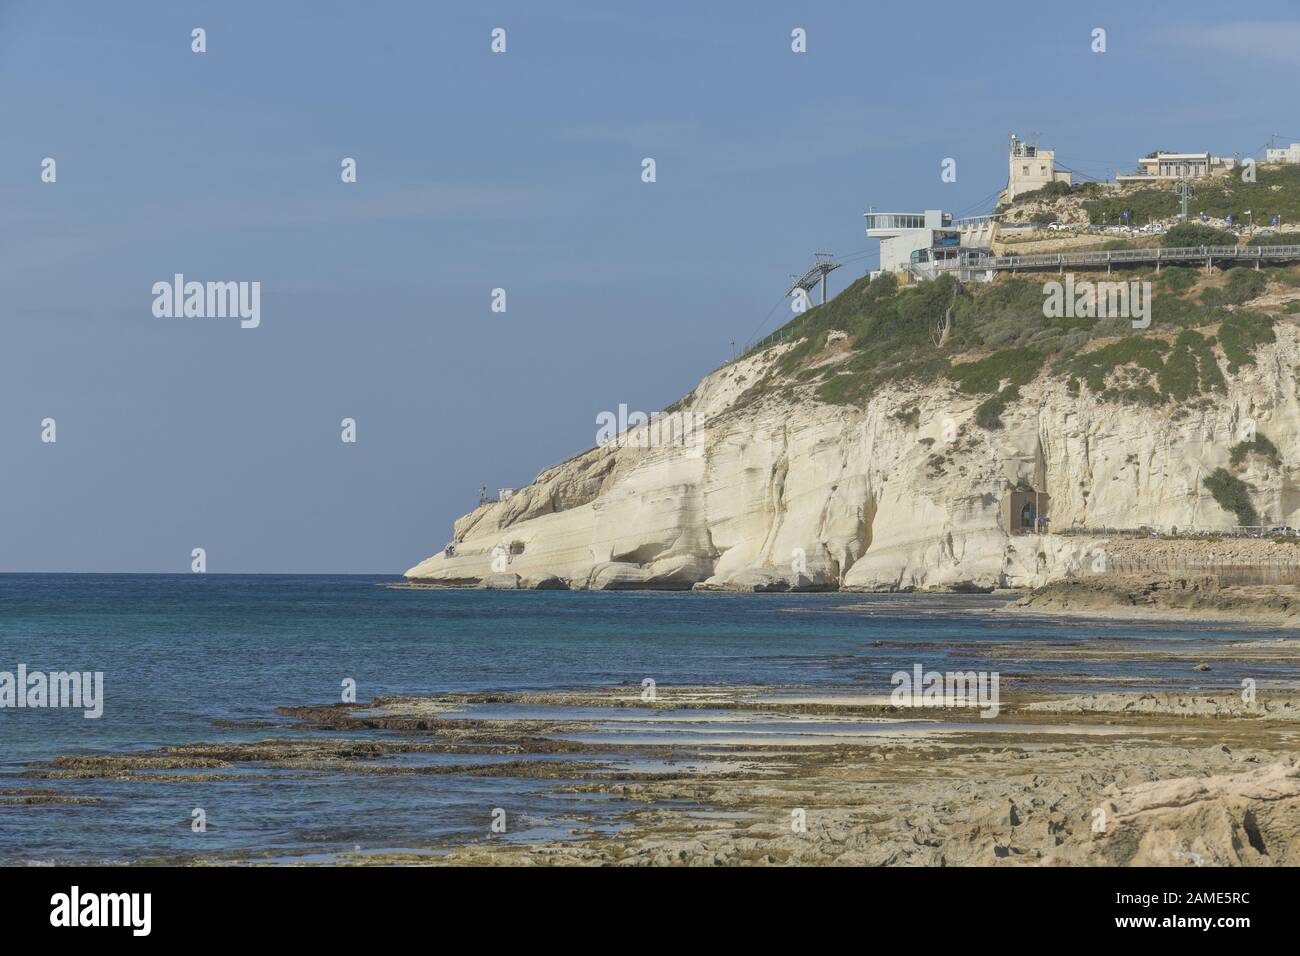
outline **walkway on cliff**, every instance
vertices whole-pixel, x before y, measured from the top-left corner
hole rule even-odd
[[[1262,264],[1300,261],[1300,245],[1278,245],[1274,246],[1210,246],[1163,248],[1159,247],[1102,251],[1083,251],[1014,256],[991,256],[986,258],[954,260],[948,269],[937,263],[938,271],[957,271],[959,260],[963,279],[968,271],[976,275],[987,272],[1053,270],[1062,272],[1071,267],[1094,270],[1104,267],[1109,274],[1115,266],[1132,265],[1155,265],[1157,272],[1162,265],[1196,265],[1211,269],[1215,263],[1253,264],[1257,269]]]

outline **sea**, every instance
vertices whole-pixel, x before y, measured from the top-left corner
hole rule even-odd
[[[1006,596],[520,591],[413,589],[383,575],[158,575],[0,574],[0,672],[103,672],[102,716],[89,720],[79,708],[0,708],[0,864],[328,861],[346,853],[437,852],[437,847],[469,841],[570,839],[578,830],[616,829],[627,803],[557,785],[554,779],[438,774],[402,776],[248,769],[218,783],[29,778],[22,775],[62,755],[124,754],[183,743],[280,739],[330,733],[300,728],[276,714],[276,707],[337,703],[351,681],[361,702],[382,696],[462,692],[624,688],[638,693],[652,679],[660,702],[671,702],[674,686],[759,685],[783,692],[889,694],[891,673],[913,669],[1001,671],[1003,691],[1235,687],[1245,675],[1265,685],[1297,678],[1291,665],[1215,666],[1213,673],[1191,673],[1185,661],[1079,659],[1068,651],[1082,642],[1140,640],[1174,650],[1235,636],[1220,626],[1028,618],[1001,611]],[[597,756],[635,769],[638,760],[619,747],[644,737],[620,737],[618,722],[637,713],[484,704],[467,707],[468,716],[608,717],[608,752]],[[760,705],[746,718],[720,711],[710,732],[744,733],[743,719],[763,721],[763,734],[798,734],[800,729],[764,718]],[[95,798],[89,803],[29,803],[20,798],[30,791]],[[492,809],[509,806],[513,824],[507,834],[491,833]],[[461,764],[507,757],[421,754],[419,759]],[[679,715],[686,733],[699,711]],[[203,810],[205,829],[194,828],[195,809]]]

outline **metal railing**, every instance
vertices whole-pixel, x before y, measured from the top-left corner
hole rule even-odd
[[[1070,252],[1016,256],[993,256],[971,261],[971,266],[978,269],[1015,272],[1020,269],[1063,268],[1067,266],[1087,266],[1141,263],[1170,263],[1189,262],[1210,264],[1214,261],[1230,260],[1251,262],[1300,260],[1300,245],[1280,245],[1276,246],[1214,246],[1130,249],[1102,251]]]
[[[1291,560],[1264,560],[1254,559],[1244,563],[1209,560],[1202,561],[1119,557],[1108,557],[1102,565],[1084,561],[1072,569],[1074,573],[1084,577],[1107,575],[1158,575],[1167,579],[1183,576],[1190,577],[1215,577],[1220,586],[1285,585],[1294,587],[1300,584],[1300,556]]]
[[[1093,527],[1075,526],[1053,529],[1052,534],[1097,537],[1126,537],[1189,541],[1228,538],[1233,539],[1291,537],[1290,529],[1283,526],[1264,524],[1248,526],[1236,526],[1220,529],[1198,529],[1184,528],[1175,532],[1170,529],[1161,529],[1150,527],[1115,527],[1103,526]]]
[[[793,338],[802,338],[804,333],[799,331],[796,335],[795,330],[783,328],[768,334],[745,349],[738,358],[744,358],[776,345],[789,341]]]

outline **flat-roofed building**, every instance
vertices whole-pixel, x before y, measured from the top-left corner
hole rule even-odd
[[[1300,143],[1292,143],[1289,147],[1267,148],[1265,162],[1274,163],[1300,164]]]
[[[1214,156],[1208,152],[1188,153],[1175,153],[1159,151],[1138,161],[1139,173],[1116,176],[1119,183],[1166,180],[1201,179],[1227,172],[1236,166],[1236,159]]]
[[[898,273],[909,272],[911,266],[931,262],[951,256],[955,258],[961,243],[960,231],[953,227],[951,214],[938,210],[927,210],[923,212],[880,212],[870,211],[864,214],[867,221],[866,235],[880,240],[880,270]]]

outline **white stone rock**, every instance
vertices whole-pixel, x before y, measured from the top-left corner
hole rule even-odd
[[[1242,477],[1254,485],[1256,508],[1278,524],[1300,525],[1300,488],[1287,468],[1300,444],[1300,407],[1296,395],[1297,329],[1279,321],[1276,343],[1258,348],[1257,364],[1228,377],[1228,394],[1156,409],[1101,403],[1089,394],[1069,395],[1065,382],[1045,376],[1021,389],[1022,398],[1003,413],[1004,429],[989,432],[973,424],[974,411],[983,397],[961,395],[946,380],[878,392],[863,409],[821,404],[805,385],[789,400],[779,390],[738,401],[790,345],[750,356],[713,373],[681,404],[706,423],[699,446],[594,448],[546,471],[505,501],[482,505],[455,523],[455,556],[436,555],[408,570],[409,579],[470,585],[492,578],[494,555],[509,551],[508,572],[527,582],[557,576],[576,588],[831,588],[874,590],[1035,586],[1076,572],[1105,550],[1105,537],[1050,534],[1009,536],[1000,526],[1000,500],[1019,482],[1049,493],[1052,528],[1138,527],[1224,529],[1236,523],[1203,488],[1203,478],[1227,462],[1248,418],[1279,447],[1283,471],[1252,461]],[[902,406],[917,408],[918,419],[894,417]]]

